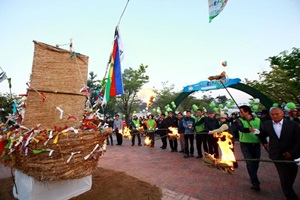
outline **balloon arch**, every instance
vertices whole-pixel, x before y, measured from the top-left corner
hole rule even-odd
[[[227,86],[225,82],[225,88],[226,87],[237,89],[250,95],[254,98],[256,98],[260,99],[260,103],[267,109],[270,109],[273,105],[274,102],[264,94],[258,90],[248,85],[241,83],[240,84],[240,79],[228,79],[229,84],[227,84]],[[191,94],[197,91],[207,91],[216,89],[220,89],[224,88],[224,87],[210,86],[206,85],[204,89],[203,88],[199,88],[199,84],[201,87],[201,83],[204,83],[204,82],[200,82],[197,84],[184,87],[183,92],[177,96],[177,97],[174,101],[175,105],[179,106],[183,100]],[[210,83],[206,81],[205,80],[205,84]],[[191,89],[193,88],[198,87],[197,89]]]

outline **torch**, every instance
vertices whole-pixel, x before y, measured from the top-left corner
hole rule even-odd
[[[215,80],[219,81],[230,96],[233,101],[241,113],[241,110],[238,105],[237,103],[225,85],[224,82],[223,82],[226,77],[226,73],[224,70],[220,75],[210,76],[208,78],[210,81]],[[264,144],[262,144],[262,145],[267,152],[268,152],[268,150]],[[249,124],[251,123],[246,119],[247,123],[248,123],[249,127],[253,127]]]

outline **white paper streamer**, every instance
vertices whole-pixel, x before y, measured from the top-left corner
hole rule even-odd
[[[56,108],[60,113],[60,119],[62,119],[63,113],[64,112],[61,108],[57,107]]]
[[[50,140],[51,139],[53,138],[53,131],[50,131],[48,139],[44,144],[45,147]]]
[[[84,160],[87,160],[99,146],[99,144],[96,144],[96,145],[92,151],[87,155],[84,157]]]
[[[71,152],[71,156],[68,158],[67,163],[69,163],[73,156],[73,155],[78,154],[82,151],[78,151],[76,152]]]

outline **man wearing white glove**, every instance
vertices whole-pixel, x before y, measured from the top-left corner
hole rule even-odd
[[[299,167],[300,165],[300,158],[293,160],[298,163],[296,163]]]
[[[267,144],[266,137],[269,137],[269,145],[268,143],[269,151],[269,155],[270,159],[275,160],[299,161],[298,163],[292,163],[274,162],[280,179],[281,187],[285,196],[287,200],[298,200],[297,194],[294,192],[293,186],[298,170],[298,166],[300,161],[300,129],[297,123],[284,118],[284,113],[282,109],[278,107],[270,108],[270,115],[272,119],[264,122],[262,131],[262,143]]]

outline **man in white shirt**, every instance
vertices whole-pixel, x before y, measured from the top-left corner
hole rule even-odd
[[[273,160],[283,160],[292,161],[300,157],[300,129],[297,123],[290,120],[284,119],[284,113],[282,109],[278,107],[270,108],[270,115],[272,120],[267,121],[263,123],[262,134],[259,135],[263,136],[261,139],[266,146],[267,142],[266,137],[269,137],[269,142],[268,146],[269,152],[269,157]],[[280,162],[274,162],[280,179],[282,189],[284,194],[288,200],[298,200],[297,194],[294,192],[293,185],[298,171],[298,167],[296,163],[286,162],[288,163]]]

